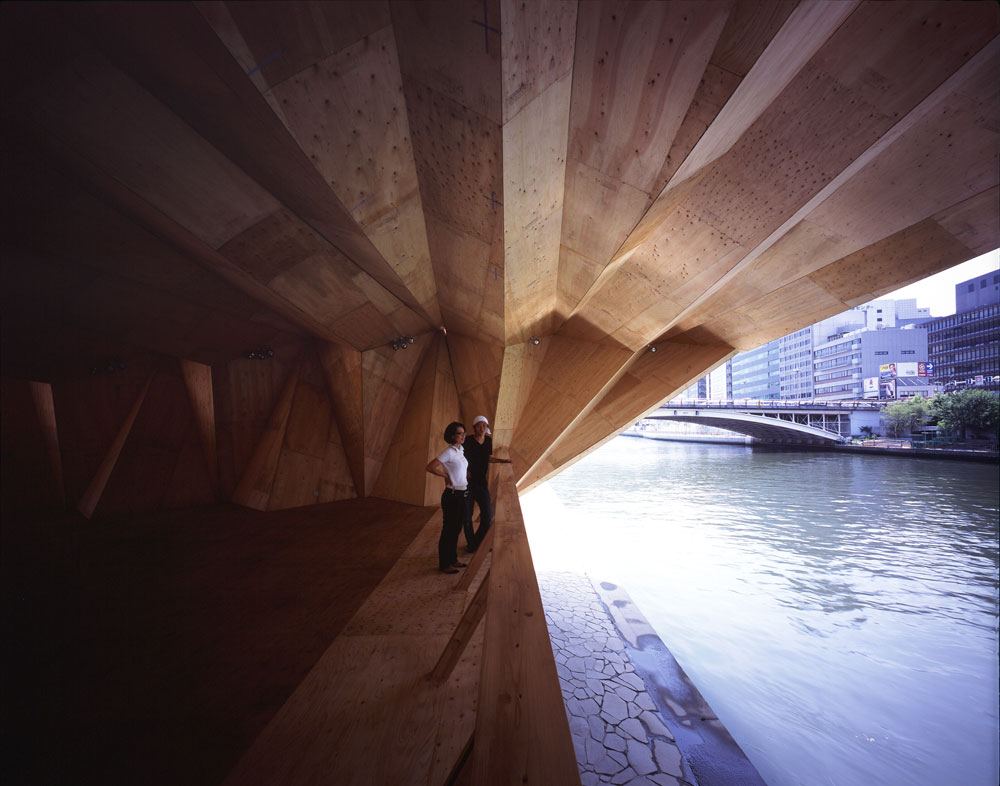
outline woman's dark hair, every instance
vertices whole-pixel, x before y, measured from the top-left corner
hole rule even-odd
[[[446,428],[444,432],[444,440],[450,444],[454,444],[456,432],[460,427],[464,431],[466,430],[464,424],[457,422],[451,422]]]

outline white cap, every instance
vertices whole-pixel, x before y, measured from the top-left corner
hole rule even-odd
[[[491,431],[489,427],[489,423],[487,418],[483,415],[479,415],[474,419],[472,423],[473,427],[480,422],[486,423],[487,427],[486,434],[491,435]]]

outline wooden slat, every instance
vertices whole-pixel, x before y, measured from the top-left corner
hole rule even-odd
[[[493,527],[491,526],[472,557],[468,562],[467,568],[463,570],[460,578],[455,585],[455,589],[463,591],[469,589],[485,564],[493,546]],[[491,488],[491,501],[496,499],[495,489]]]
[[[496,784],[580,784],[579,773],[545,619],[510,465],[501,465],[498,507],[487,611],[486,626],[471,775],[474,783],[489,786]]]
[[[465,611],[455,630],[441,654],[437,663],[430,674],[430,679],[435,682],[441,683],[447,680],[464,652],[470,640],[481,622],[485,612],[488,595],[489,581],[489,574],[487,573]]]

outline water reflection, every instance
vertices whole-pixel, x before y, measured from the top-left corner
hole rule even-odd
[[[761,452],[733,446],[709,446],[619,438],[522,500],[536,563],[540,569],[577,569],[624,584],[772,786],[833,783],[843,786],[995,783],[997,766],[997,514],[1000,492],[995,466],[801,452]]]

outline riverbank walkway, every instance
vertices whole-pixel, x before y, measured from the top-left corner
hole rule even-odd
[[[623,589],[607,582],[594,583],[586,576],[570,573],[538,573],[538,580],[583,786],[618,783],[628,786],[765,786],[762,779]]]

